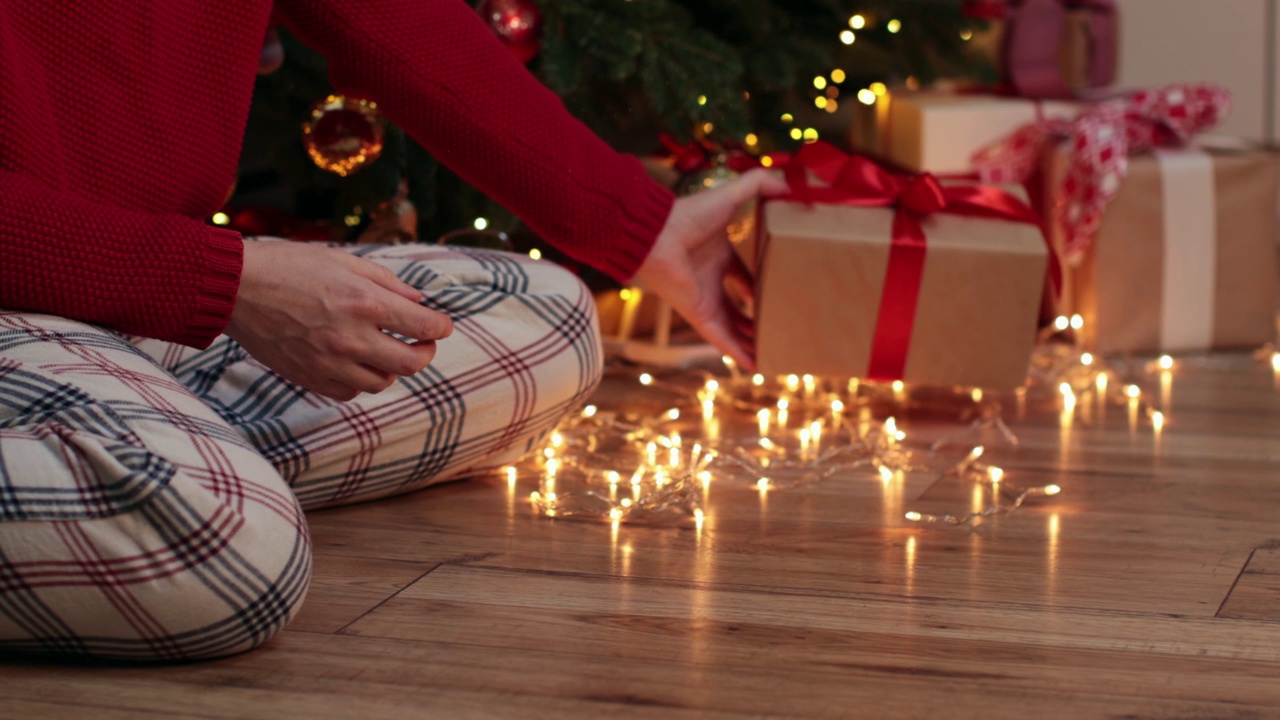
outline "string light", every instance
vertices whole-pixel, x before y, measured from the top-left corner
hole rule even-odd
[[[871,408],[891,403],[904,408],[905,383],[882,385],[801,376],[771,379],[739,373],[727,377],[687,371],[658,379],[647,373],[631,375],[655,393],[669,392],[676,403],[652,415],[639,415],[619,410],[586,409],[569,417],[549,438],[544,452],[521,463],[540,484],[530,501],[546,518],[587,517],[620,524],[663,512],[695,518],[707,498],[713,471],[719,482],[749,480],[765,492],[780,491],[830,479],[838,474],[855,482],[861,472],[885,484],[911,473],[930,472],[990,487],[990,507],[974,507],[971,515],[931,514],[911,508],[917,523],[965,524],[1016,509],[1030,499],[1060,494],[1059,486],[1019,488],[1006,470],[987,462],[991,441],[1003,438],[1007,448],[1017,448],[1017,439],[1000,418],[999,402],[969,388],[957,390],[947,401],[958,417],[972,413],[972,425],[931,443],[928,456],[914,452],[894,415],[878,424],[870,419]],[[1107,368],[1096,358],[1087,365],[1081,353],[1059,343],[1057,350],[1037,350],[1030,389],[1055,389],[1068,404],[1111,374],[1130,375]],[[685,421],[686,411],[709,405],[718,413],[741,413],[742,420],[757,419],[758,439],[712,436],[703,423]],[[1157,436],[1168,423],[1167,415],[1141,404],[1139,384],[1127,380],[1113,397],[1099,392],[1099,402],[1127,398],[1145,409]],[[940,401],[930,392],[912,398],[912,408],[927,408]],[[616,488],[630,475],[630,496],[619,499]],[[788,425],[774,419],[774,410],[784,411],[796,421]],[[841,422],[851,407],[861,419],[857,422]],[[502,468],[507,483],[515,485],[513,470]],[[1155,371],[1159,361],[1139,367]],[[971,445],[966,436],[987,441]],[[960,445],[960,455],[946,449]],[[1046,386],[1044,376],[1057,377]],[[730,417],[730,426],[743,426]]]
[[[534,248],[528,251],[528,255],[531,259],[535,260],[539,260],[543,257],[541,252],[538,248]]]
[[[840,41],[845,45],[851,45],[855,42],[856,38],[855,34],[850,30],[844,30],[839,35]]]
[[[827,79],[823,76],[819,75],[814,77],[813,82],[814,87],[819,90],[824,90],[827,86]]]
[[[705,106],[707,103],[707,97],[704,95],[699,95],[697,99],[697,104],[700,106]]]
[[[897,34],[901,30],[902,24],[900,20],[896,19],[891,19],[886,25],[886,29],[889,33],[893,34]]]
[[[852,29],[857,30],[863,29],[866,25],[866,18],[860,14],[855,14],[849,18],[849,25]]]
[[[846,72],[842,69],[837,68],[831,72],[831,76],[832,82],[838,84],[844,82],[846,78]]]
[[[474,228],[479,231],[483,231],[487,229],[488,225],[488,220],[483,217],[477,217],[472,224]]]
[[[857,96],[858,101],[866,105],[874,105],[877,99],[877,95],[870,88],[865,88],[858,91]]]
[[[1160,369],[1167,371],[1172,369],[1174,365],[1174,359],[1168,355],[1163,355],[1158,360],[1158,365]]]
[[[1070,326],[1070,319],[1066,316],[1058,316],[1054,322],[1054,328],[1059,331],[1066,331]]]
[[[881,97],[887,94],[888,89],[885,83],[877,81],[870,84],[869,88],[877,97]]]
[[[224,226],[230,224],[230,218],[225,212],[217,212],[212,215],[211,222],[215,225]]]
[[[1084,325],[1084,318],[1079,314],[1073,314],[1071,317],[1069,322],[1072,329],[1077,331],[1082,329]]]

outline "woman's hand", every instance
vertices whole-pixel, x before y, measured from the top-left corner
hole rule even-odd
[[[389,269],[337,249],[299,242],[245,242],[244,263],[237,299],[226,333],[245,347],[249,354],[287,379],[307,389],[338,400],[350,400],[361,392],[377,393],[389,387],[397,376],[410,376],[424,369],[436,355],[435,341],[449,336],[453,328],[449,317],[420,305],[422,293],[399,280]],[[414,340],[406,343],[382,331],[389,331]]]
[[[753,170],[731,182],[677,200],[664,227],[635,277],[643,288],[659,295],[678,312],[708,341],[749,372],[755,368],[751,343],[724,293],[726,274],[740,286],[750,287],[731,271],[737,263],[727,238],[726,228],[745,204],[758,198],[786,194],[788,185],[779,174],[763,170]]]

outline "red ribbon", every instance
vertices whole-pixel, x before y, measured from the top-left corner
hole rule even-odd
[[[815,203],[895,209],[889,261],[873,340],[868,375],[872,380],[894,380],[903,378],[917,309],[927,251],[927,240],[921,219],[939,213],[1022,222],[1040,227],[1040,216],[1022,200],[996,187],[977,185],[943,186],[933,174],[893,174],[863,156],[849,156],[825,142],[805,145],[784,168],[792,193],[779,199]],[[1057,283],[1058,264],[1050,247],[1050,282]],[[808,185],[810,173],[828,184],[822,188]]]

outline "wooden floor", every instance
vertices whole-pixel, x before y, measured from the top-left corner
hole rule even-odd
[[[1065,492],[971,528],[912,525],[901,513],[969,511],[971,488],[923,472],[889,488],[867,477],[835,477],[814,486],[760,494],[751,484],[713,484],[701,533],[685,522],[636,526],[540,518],[530,510],[527,482],[512,493],[500,477],[462,482],[397,500],[314,514],[315,579],[303,613],[291,627],[259,652],[222,661],[167,669],[0,665],[0,715],[8,718],[181,716],[219,718],[554,718],[930,717],[945,718],[1280,718],[1280,397],[1269,365],[1242,357],[1176,369],[1166,427],[1158,441],[1147,423],[1131,430],[1123,407],[1110,409],[1103,422],[1061,430],[1056,403],[1031,401],[1022,420],[1009,398],[1006,413],[1023,446],[1000,461],[1022,485],[1058,483]],[[948,424],[908,418],[902,424],[915,434],[944,432]]]

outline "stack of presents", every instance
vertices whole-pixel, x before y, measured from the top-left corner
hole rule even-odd
[[[1148,355],[1256,348],[1274,340],[1280,276],[1277,272],[1277,157],[1266,149],[1208,134],[1229,110],[1230,97],[1217,86],[1190,84],[1139,90],[1115,89],[1117,9],[1112,1],[1026,0],[1003,4],[1000,89],[892,89],[877,100],[874,130],[853,134],[863,139],[852,157],[820,142],[804,146],[786,165],[791,195],[762,203],[753,232],[742,234],[735,246],[756,281],[756,343],[760,372],[896,380],[917,384],[1011,389],[1024,383],[1038,331],[1057,316],[1082,316],[1078,340],[1100,355]]]

